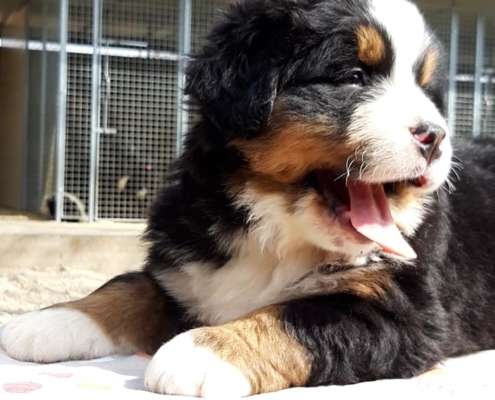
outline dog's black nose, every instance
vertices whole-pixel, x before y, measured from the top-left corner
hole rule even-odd
[[[427,160],[428,164],[434,161],[440,157],[442,153],[439,147],[441,142],[446,136],[445,130],[438,125],[426,123],[421,123],[409,129],[416,142],[423,157]]]

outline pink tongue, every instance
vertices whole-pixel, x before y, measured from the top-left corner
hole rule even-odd
[[[375,242],[384,250],[404,258],[412,259],[416,258],[416,254],[400,233],[391,215],[389,205],[382,184],[365,184],[361,182],[357,182],[349,181],[348,188],[350,199],[350,218],[352,226],[362,235]]]

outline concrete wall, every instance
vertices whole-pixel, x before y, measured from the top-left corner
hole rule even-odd
[[[20,209],[22,205],[22,150],[24,119],[23,111],[24,91],[24,77],[27,53],[25,50],[10,49],[0,48],[0,55],[0,207]],[[22,40],[26,39],[25,23],[26,19],[26,10],[22,9],[11,14],[4,26],[2,33],[3,38],[14,38]]]

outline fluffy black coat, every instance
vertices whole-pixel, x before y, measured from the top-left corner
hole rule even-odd
[[[495,146],[488,140],[471,141],[457,139],[452,142],[462,167],[454,178],[456,189],[451,193],[440,190],[432,196],[426,218],[410,242],[419,256],[413,265],[384,261],[392,272],[393,282],[385,297],[378,300],[345,293],[295,300],[285,305],[282,319],[284,330],[307,349],[311,359],[311,376],[306,385],[345,384],[377,379],[409,377],[426,370],[444,358],[495,347],[495,249],[492,243],[495,238],[495,217],[491,210],[494,204],[495,172]],[[264,8],[259,1],[248,2],[229,12],[225,21],[213,30],[203,51],[196,55],[189,68],[187,90],[198,107],[202,119],[188,135],[184,153],[179,161],[176,182],[165,189],[154,204],[147,233],[150,249],[146,270],[153,274],[191,262],[212,262],[220,269],[232,256],[220,243],[239,230],[249,230],[247,211],[233,207],[234,198],[225,183],[248,163],[237,150],[226,145],[234,138],[256,138],[268,123],[275,99],[280,93],[290,91],[301,79],[319,85],[323,67],[329,83],[349,80],[341,72],[354,62],[346,49],[355,46],[349,34],[359,19],[368,12],[364,1],[328,2],[324,8],[312,9],[318,1],[302,1],[268,1]],[[318,95],[318,85],[298,92],[305,100],[293,105],[296,114],[312,114],[315,100],[337,113],[342,127],[347,124],[354,108],[333,92],[327,99]],[[446,80],[441,68],[425,90],[441,111],[445,111],[443,96]],[[378,74],[389,69],[390,56],[378,68]],[[214,224],[222,228],[209,235],[209,228]],[[329,27],[327,21],[332,18],[340,22]]]
[[[353,383],[384,378],[407,378],[424,372],[445,358],[495,347],[495,180],[495,144],[489,140],[453,140],[456,163],[452,164],[445,114],[446,73],[441,46],[414,6],[406,0],[248,0],[231,7],[207,39],[206,47],[189,62],[187,91],[199,115],[199,122],[190,130],[174,176],[153,205],[145,237],[150,249],[142,271],[119,276],[85,298],[18,317],[3,329],[2,342],[10,356],[23,360],[47,362],[141,351],[156,352],[146,372],[145,387],[159,393],[230,398],[300,386]],[[396,236],[395,244],[364,232],[352,212]],[[385,223],[375,218],[377,208],[384,217]]]

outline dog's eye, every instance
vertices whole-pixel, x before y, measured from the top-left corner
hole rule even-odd
[[[365,79],[363,71],[360,69],[355,69],[350,72],[348,79],[347,77],[345,84],[346,83],[351,85],[360,86],[364,86],[365,84]]]

